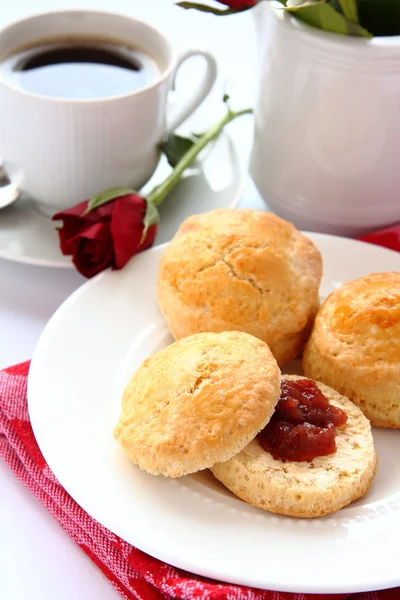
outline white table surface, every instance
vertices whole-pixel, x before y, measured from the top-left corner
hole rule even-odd
[[[99,570],[64,532],[50,514],[14,476],[0,459],[0,600],[115,600],[120,597]],[[29,13],[61,8],[99,8],[135,14],[158,25],[181,47],[199,45],[211,49],[218,58],[221,75],[216,94],[222,89],[221,79],[234,75],[239,82],[240,101],[242,105],[253,99],[255,75],[255,43],[251,15],[246,14],[220,19],[210,15],[190,14],[171,6],[173,0],[82,0],[78,1],[58,0],[15,0],[11,3],[2,3],[0,25]],[[36,343],[47,321],[62,302],[85,281],[75,270],[35,267],[0,260],[0,368],[31,358]],[[241,207],[261,208],[265,206],[250,181],[242,200]],[[210,122],[206,103],[196,116],[199,122]],[[186,68],[185,77],[189,80],[191,75]]]

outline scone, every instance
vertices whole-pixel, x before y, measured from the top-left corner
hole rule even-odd
[[[144,361],[127,386],[123,395],[121,413],[114,435],[131,461],[149,473],[177,477],[209,467],[217,462],[228,460],[243,448],[269,420],[280,395],[280,371],[267,345],[259,339],[245,333],[232,331],[221,333],[203,333],[191,336],[174,343]]]
[[[370,424],[359,408],[349,400],[323,384],[315,382],[331,404],[345,411],[347,415],[347,423],[336,429],[336,452],[326,456],[319,456],[308,462],[283,462],[274,458],[262,448],[257,438],[252,441],[239,453],[227,462],[214,465],[211,469],[216,478],[240,498],[253,505],[267,511],[289,516],[305,518],[320,517],[337,511],[367,493],[373,480],[377,464],[377,458],[374,447]],[[285,380],[303,379],[299,377],[284,375]]]
[[[251,334],[267,342],[279,364],[289,361],[300,353],[309,334],[318,308],[318,293],[322,272],[321,256],[314,244],[291,224],[268,212],[251,210],[218,209],[205,214],[192,216],[186,220],[164,252],[159,267],[157,294],[159,305],[175,339],[204,331],[218,332],[237,329]]]
[[[303,367],[305,375],[324,382],[348,397],[358,405],[374,426],[400,428],[400,272],[373,274],[345,284],[328,297],[319,311],[312,334],[304,353]]]

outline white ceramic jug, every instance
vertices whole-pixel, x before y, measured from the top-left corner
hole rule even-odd
[[[355,236],[400,220],[400,36],[392,37],[358,38],[328,33],[306,25],[282,10],[277,2],[260,2],[254,11],[259,42],[260,82],[256,112],[255,139],[251,162],[251,175],[265,202],[279,215],[295,223],[299,228],[344,235]]]

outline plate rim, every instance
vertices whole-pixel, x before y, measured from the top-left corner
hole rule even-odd
[[[342,588],[339,582],[322,589],[311,584],[302,586],[300,591],[298,585],[285,582],[283,586],[282,580],[274,582],[273,575],[269,575],[269,589],[291,593],[330,594],[366,592],[395,587],[400,585],[400,573],[384,580],[380,577],[369,577],[369,583],[364,586],[358,582]],[[48,322],[41,335],[32,357],[28,380],[28,409],[35,437],[49,467],[58,479],[58,475],[53,470],[47,457],[47,448],[43,451],[40,439],[36,438],[37,425],[34,409],[33,411],[33,420],[31,416],[32,400],[32,387],[37,379],[36,372],[36,363],[40,358],[40,345],[52,323],[62,316],[63,311],[81,295],[87,288],[95,285],[98,280],[109,276],[111,271],[107,270],[80,285],[60,306]],[[208,566],[206,571],[181,555],[177,556],[168,555],[153,546],[149,537],[144,544],[140,540],[140,549],[148,554],[177,568],[185,570],[197,575],[236,585],[250,586],[259,589],[267,589],[264,584],[260,585],[256,583],[251,584],[239,575],[233,579],[231,575],[225,575],[212,566]],[[367,242],[330,234],[319,233],[303,231],[304,235],[314,238],[330,238],[336,241],[340,240],[352,244],[372,246],[400,259],[399,253],[393,250]],[[157,253],[164,247],[168,245],[168,241],[146,250],[146,254]],[[76,502],[81,506],[77,498],[59,480],[61,484]],[[124,534],[120,532],[115,527],[110,530],[125,539]],[[96,519],[93,513],[82,507],[91,516]],[[110,525],[104,525],[107,529]],[[372,579],[376,583],[371,583]]]

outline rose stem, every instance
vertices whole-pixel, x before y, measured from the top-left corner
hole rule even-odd
[[[252,113],[252,109],[247,109],[235,112],[229,110],[222,120],[209,128],[193,145],[183,156],[166,179],[159,185],[154,188],[146,198],[150,202],[157,206],[161,203],[164,198],[175,186],[179,181],[182,174],[191,164],[204,147],[211,141],[216,138],[227,124],[237,118],[243,115]]]

